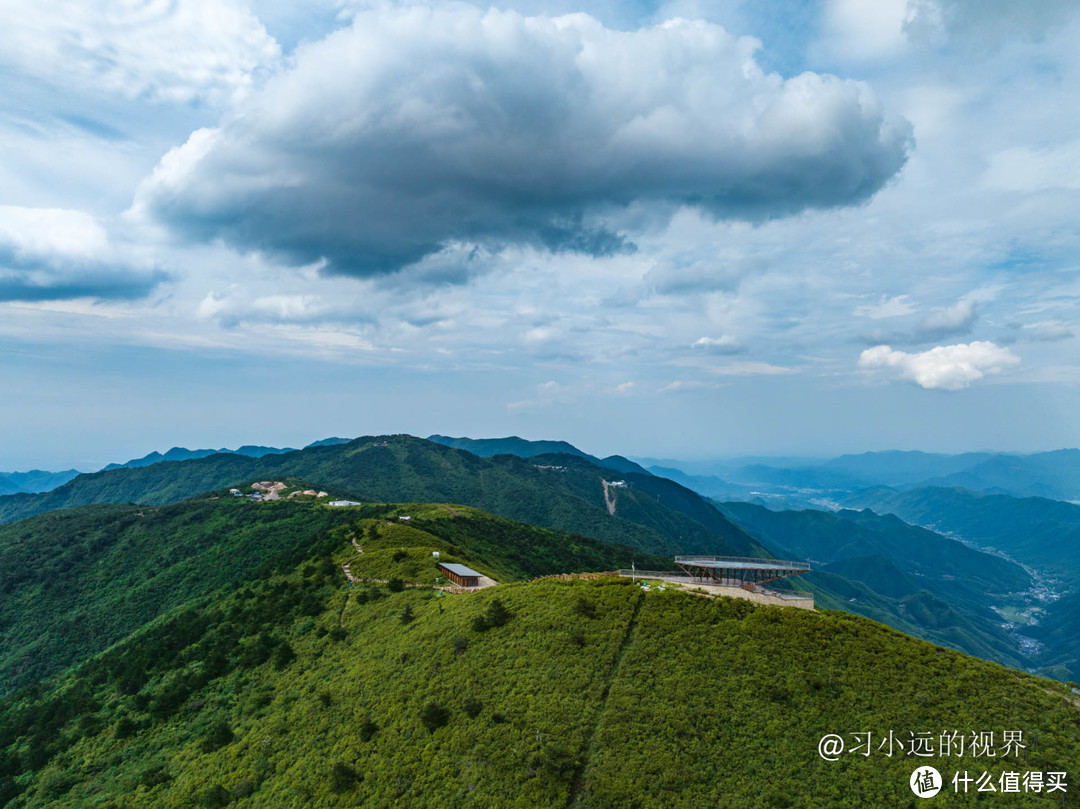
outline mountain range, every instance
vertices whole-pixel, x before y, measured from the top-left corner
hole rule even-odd
[[[153,617],[136,609],[167,594],[168,585],[128,606],[129,632],[115,642],[91,638],[63,671],[0,699],[0,804],[13,809],[91,805],[124,807],[335,806],[682,807],[714,805],[823,808],[908,805],[913,767],[958,765],[937,746],[942,727],[964,737],[980,729],[994,732],[993,756],[976,763],[996,783],[1009,771],[1065,772],[1080,756],[1080,713],[1069,688],[919,641],[854,615],[761,606],[600,575],[529,577],[622,564],[630,550],[544,531],[456,505],[393,503],[334,510],[315,500],[254,503],[219,490],[169,507],[94,506],[48,514],[8,527],[3,548],[32,562],[51,550],[49,520],[65,520],[81,557],[20,578],[12,592],[37,592],[61,570],[92,586],[68,591],[83,616],[105,616],[143,576],[172,583],[173,599]],[[452,596],[427,586],[441,559],[466,563],[502,582],[478,593]],[[840,733],[852,747],[868,731],[875,742],[864,757],[856,748],[829,762],[819,755],[821,737]],[[933,740],[925,759],[903,755],[917,734]],[[1017,806],[1056,805],[1057,796],[1017,794]],[[1020,747],[1005,748],[1002,729],[1021,729]],[[159,566],[156,557],[179,541],[174,557]],[[254,552],[262,559],[255,567],[236,555]],[[88,518],[102,530],[80,531]]]
[[[916,734],[1021,728],[1025,750],[978,762],[996,780],[1009,770],[1063,771],[1080,757],[1080,708],[1071,685],[1017,671],[1035,667],[1062,680],[1077,678],[1079,601],[1069,592],[1040,607],[1041,562],[1067,552],[1011,535],[1038,515],[1068,527],[1077,506],[947,490],[876,489],[845,493],[874,500],[856,509],[777,511],[747,502],[718,503],[619,456],[596,458],[554,442],[372,436],[256,456],[235,452],[117,468],[77,477],[48,493],[0,496],[0,803],[8,809],[73,806],[461,806],[653,807],[714,805],[827,807],[908,805],[912,766],[956,767],[947,756],[847,755],[832,763],[817,754],[826,733]],[[667,569],[679,552],[809,559],[815,611],[766,607],[588,571]],[[499,584],[464,596],[433,589],[443,561],[467,564]],[[261,502],[242,496],[257,481],[282,481],[288,490],[329,492]],[[891,512],[904,511],[915,523],[933,512],[976,538],[959,538],[910,523]],[[976,518],[987,501],[997,509],[998,532]],[[1047,795],[1019,795],[1017,805],[1043,806]],[[363,504],[331,508],[333,497]]]
[[[748,507],[716,506],[688,488],[654,473],[617,470],[582,452],[548,453],[566,447],[556,442],[530,443],[517,438],[477,442],[487,458],[437,442],[405,436],[382,436],[324,443],[304,450],[253,457],[233,453],[85,474],[47,494],[0,497],[0,520],[8,522],[48,511],[98,503],[170,504],[209,490],[260,479],[300,479],[356,501],[393,502],[409,501],[461,503],[529,524],[630,545],[643,552],[667,555],[699,553],[744,556],[795,556],[820,562],[810,580],[821,606],[856,612],[920,637],[1020,668],[1040,668],[1031,651],[1039,645],[1022,632],[1031,613],[1031,578],[1023,569],[930,532],[882,519],[870,527],[870,515],[845,514],[830,518],[819,511],[777,521]],[[941,553],[953,567],[929,574],[933,553]],[[1073,655],[1069,652],[1056,676],[1071,677]],[[918,548],[920,565],[909,564]]]

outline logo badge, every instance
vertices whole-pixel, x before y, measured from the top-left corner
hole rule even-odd
[[[930,798],[938,794],[943,785],[942,777],[934,767],[924,766],[919,768],[912,773],[909,782],[911,789],[915,795],[921,798]]]

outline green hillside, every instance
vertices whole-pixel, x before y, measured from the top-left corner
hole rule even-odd
[[[665,560],[613,545],[509,521],[463,507],[391,505],[333,509],[315,502],[289,501],[259,503],[214,494],[168,506],[99,505],[52,512],[0,528],[0,694],[62,670],[113,644],[158,616],[256,576],[292,567],[326,536],[333,536],[340,543],[360,518],[383,523],[363,534],[375,548],[356,568],[379,559],[378,542],[450,550],[465,549],[501,582],[566,571],[609,570],[635,562],[641,567],[664,565]],[[410,527],[384,522],[411,512]],[[393,569],[385,577],[410,572]]]
[[[107,647],[161,614],[192,599],[247,579],[276,560],[291,560],[290,567],[319,533],[346,522],[349,515],[320,506],[295,502],[258,504],[236,498],[204,499],[167,506],[98,505],[52,512],[0,528],[0,693],[48,675]]]
[[[958,488],[922,488],[903,491],[879,487],[850,495],[846,501],[861,508],[869,508],[879,513],[892,513],[907,521],[959,536],[980,547],[999,550],[1020,561],[1044,570],[1069,577],[1075,587],[1080,585],[1080,505],[1037,497],[1018,498],[999,494],[983,494]]]
[[[52,806],[153,807],[234,806],[507,807],[887,807],[915,805],[907,781],[916,766],[934,765],[949,778],[954,771],[1068,771],[1080,758],[1080,710],[1068,688],[921,642],[852,615],[772,607],[641,586],[613,577],[584,580],[539,579],[456,596],[400,583],[346,585],[338,565],[346,561],[385,574],[387,564],[415,569],[422,584],[431,547],[486,572],[490,546],[478,554],[458,543],[439,543],[425,528],[461,521],[444,508],[407,507],[424,528],[368,517],[350,529],[333,529],[308,546],[309,556],[294,567],[254,578],[217,601],[163,617],[64,676],[0,702],[0,804],[15,809]],[[1023,732],[1023,754],[959,758],[847,753],[836,763],[821,760],[817,744],[824,734],[865,732],[907,740],[925,731],[936,740],[943,731],[994,732],[999,746],[1005,730]],[[1061,807],[1060,795],[1019,793],[1006,799],[1017,807]],[[984,805],[975,792],[949,797],[949,806]],[[1065,805],[1076,805],[1077,791],[1070,785]]]
[[[317,447],[255,459],[236,455],[215,455],[205,458],[83,475],[47,494],[0,497],[0,521],[9,522],[46,511],[93,503],[126,502],[163,505],[244,481],[292,478],[309,480],[364,501],[389,502],[416,501],[462,503],[514,520],[630,545],[648,552],[670,554],[685,552],[763,555],[767,552],[694,493],[668,481],[661,492],[654,489],[656,479],[643,474],[639,483],[615,491],[615,516],[608,514],[602,481],[613,477],[613,472],[582,459],[567,456],[574,464],[554,464],[555,468],[539,468],[545,464],[508,455],[486,458],[411,436],[361,438],[345,444]]]

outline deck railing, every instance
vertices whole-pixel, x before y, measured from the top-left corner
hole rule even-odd
[[[763,568],[774,569],[809,569],[809,563],[786,560],[777,560],[758,557],[733,557],[709,555],[711,556],[675,556],[674,560],[676,564],[684,563],[691,564],[704,562],[750,564],[759,565]]]

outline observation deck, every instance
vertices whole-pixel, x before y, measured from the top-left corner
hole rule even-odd
[[[676,556],[674,560],[676,565],[695,582],[728,586],[739,586],[760,584],[811,571],[809,564],[801,562],[755,558],[712,556]]]
[[[618,570],[618,575],[637,579],[667,582],[713,595],[725,595],[773,605],[799,607],[812,610],[814,606],[813,594],[774,591],[763,587],[763,583],[774,581],[811,571],[810,565],[804,562],[756,558],[713,556],[677,556],[674,560],[680,571]]]

